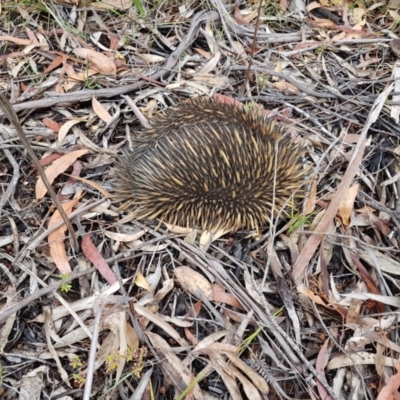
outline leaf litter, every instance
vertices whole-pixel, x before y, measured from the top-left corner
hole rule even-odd
[[[399,211],[399,47],[398,4],[394,1],[305,1],[236,3],[211,0],[204,3],[149,3],[106,0],[81,7],[77,1],[43,3],[6,1],[2,3],[0,87],[17,112],[23,129],[59,200],[51,198],[15,129],[5,117],[0,122],[0,173],[2,178],[0,212],[0,397],[6,399],[148,399],[311,399],[399,399],[399,332],[397,316],[400,304]],[[291,205],[289,219],[277,221],[257,234],[246,229],[231,235],[167,226],[160,221],[137,221],[110,200],[113,187],[113,159],[153,116],[187,98],[203,94],[228,103],[257,107],[287,128],[293,138],[306,146],[304,164],[311,167],[308,194],[301,205]],[[71,220],[78,247],[71,244],[60,206]]]

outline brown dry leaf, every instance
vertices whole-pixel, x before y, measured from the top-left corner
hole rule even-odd
[[[31,45],[33,44],[31,40],[30,39],[26,39],[18,38],[12,36],[6,35],[1,35],[0,37],[0,41],[10,41],[16,44],[21,45]]]
[[[273,83],[273,86],[277,88],[277,89],[281,91],[285,91],[287,90],[291,92],[295,92],[295,93],[299,92],[299,89],[294,85],[288,82],[284,81],[281,81]]]
[[[377,398],[377,400],[400,400],[400,395],[399,391],[400,385],[400,359],[398,359],[396,365],[397,373],[393,375],[389,378],[389,380],[386,385],[382,389],[379,394]]]
[[[354,204],[355,199],[357,195],[359,189],[359,185],[357,184],[351,187],[350,187],[345,196],[340,203],[338,209],[338,215],[341,219],[344,226],[347,227],[350,225],[350,219]]]
[[[234,8],[234,18],[235,22],[239,25],[244,25],[246,22],[243,16],[240,11],[239,6],[236,2]]]
[[[65,238],[65,233],[67,229],[66,225],[64,224],[54,231],[50,233],[48,237],[50,252],[50,254],[53,260],[61,274],[71,274],[71,268],[68,261],[68,257],[66,253],[64,242]],[[78,203],[79,199],[77,198],[70,201],[63,203],[62,206],[66,214],[70,214],[73,208]],[[50,219],[49,224],[49,228],[63,220],[58,210],[57,209]]]
[[[54,161],[62,157],[62,155],[61,154],[53,153],[46,157],[45,157],[39,161],[39,162],[41,166],[45,166],[50,164]]]
[[[92,99],[92,105],[93,109],[98,117],[104,121],[104,122],[109,123],[113,118],[101,103],[93,96]]]
[[[102,4],[103,3],[113,8],[123,10],[127,10],[132,7],[132,0],[102,0]],[[94,4],[99,7],[99,3],[91,3]]]
[[[315,177],[310,183],[310,189],[304,201],[303,210],[303,214],[307,215],[311,214],[315,209],[316,204],[317,184],[317,178]]]
[[[67,154],[63,156],[57,160],[49,167],[44,171],[50,184],[52,184],[55,178],[62,173],[72,165],[77,159],[83,155],[88,153],[88,150],[78,150]],[[39,200],[43,198],[47,192],[47,188],[45,186],[40,176],[36,184],[35,192],[36,194],[36,198]]]
[[[184,289],[189,292],[193,295],[201,299],[202,295],[209,300],[213,300],[213,289],[211,283],[202,275],[190,268],[185,266],[175,268],[174,273],[175,275]]]
[[[40,44],[35,34],[32,30],[27,27],[25,28],[28,38],[31,40],[32,44],[36,45],[40,45]]]
[[[43,72],[44,75],[46,75],[61,65],[61,64],[66,63],[67,59],[67,56],[65,55],[58,55]]]
[[[93,50],[84,48],[75,48],[73,51],[75,55],[89,61],[93,68],[94,68],[99,72],[105,75],[115,75],[117,71],[114,61],[102,53],[97,52]]]
[[[153,293],[154,291],[149,284],[146,279],[140,271],[136,274],[135,283],[138,287],[140,287],[144,289],[150,293]]]
[[[321,297],[313,293],[310,289],[303,287],[299,287],[298,289],[299,293],[301,293],[303,294],[315,303],[324,306],[326,306],[326,304],[321,298]]]
[[[195,48],[193,49],[207,60],[210,60],[212,57],[211,53],[200,48]]]
[[[360,315],[362,306],[364,302],[358,299],[351,299],[350,305],[348,308],[348,312],[346,316],[346,324],[357,323],[358,319]]]
[[[230,334],[231,332],[227,330],[222,330],[224,331],[218,331],[210,334],[200,341],[192,351],[192,354],[196,356],[202,354],[206,354],[209,348],[218,340],[219,340],[225,336]],[[237,348],[235,348],[236,352]]]
[[[68,63],[65,67],[65,71],[69,79],[68,80],[63,86],[64,90],[67,92],[73,88],[76,84],[78,82],[86,82],[90,76],[97,74],[98,74],[98,71],[96,71],[90,68],[88,68],[83,71],[79,73],[76,73],[72,66]]]
[[[74,119],[76,118],[72,119],[63,124],[59,130],[58,139],[59,146],[62,146],[64,139],[68,133],[71,128],[75,125],[85,120],[81,119]]]
[[[215,284],[213,286],[212,284],[213,294],[213,300],[217,302],[220,302],[225,303],[240,309],[245,310],[245,309],[239,302],[236,298],[235,296],[230,293],[225,292],[225,289],[219,285]]]
[[[156,63],[160,63],[165,62],[165,57],[160,56],[151,54],[138,54],[138,56],[148,63],[151,64]]]
[[[212,99],[219,101],[226,104],[234,106],[239,107],[243,106],[243,104],[237,100],[229,96],[223,95],[218,93],[214,93],[212,97]]]
[[[228,81],[226,77],[221,76],[217,76],[213,74],[209,73],[196,73],[193,77],[193,81],[197,81],[202,82],[211,86],[216,86],[223,87],[227,85]]]
[[[318,354],[316,364],[316,371],[320,374],[318,375],[325,378],[325,368],[329,359],[329,355],[330,353],[328,348],[329,340],[330,339],[327,339],[324,344],[321,348]],[[325,388],[320,382],[321,381],[317,380],[317,384],[318,392],[320,396],[321,399],[332,400],[331,396],[329,396]]]
[[[90,236],[90,233],[87,233],[84,237],[82,241],[82,250],[85,255],[93,264],[107,282],[111,285],[118,281],[108,264],[107,264],[97,248],[93,243]]]
[[[49,118],[44,118],[42,121],[43,125],[47,127],[47,128],[52,130],[55,132],[59,132],[59,131],[61,127],[63,125]]]
[[[258,11],[259,10],[254,10],[249,12],[244,15],[244,20],[246,24],[248,24],[252,22],[256,17],[257,19]]]

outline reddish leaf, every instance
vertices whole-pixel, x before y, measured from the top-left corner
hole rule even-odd
[[[91,240],[90,234],[89,233],[84,236],[82,243],[82,250],[85,255],[94,265],[98,270],[103,277],[111,285],[117,281],[117,279],[107,263],[106,263],[104,259],[96,247]]]

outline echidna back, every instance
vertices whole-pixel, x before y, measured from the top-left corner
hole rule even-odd
[[[303,181],[304,171],[301,165],[301,149],[284,134],[283,130],[267,120],[261,113],[234,107],[214,101],[201,99],[185,102],[181,106],[154,120],[151,127],[142,137],[135,140],[136,149],[121,160],[117,169],[117,190],[120,199],[133,208],[138,218],[160,219],[171,224],[192,227],[199,224],[203,229],[233,231],[243,227],[258,228],[267,222],[283,208],[292,195],[299,194]]]

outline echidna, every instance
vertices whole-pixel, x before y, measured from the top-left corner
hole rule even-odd
[[[291,140],[282,127],[267,119],[260,111],[237,107],[203,97],[186,101],[176,108],[169,109],[165,115],[157,117],[143,134],[133,139],[133,152],[125,152],[117,162],[115,180],[116,199],[124,203],[123,209],[132,209],[137,219],[159,219],[170,224],[188,227],[200,226],[213,232],[217,231],[232,232],[244,227],[258,229],[267,223],[291,202],[291,197],[301,195],[306,172],[302,165],[302,148]]]

